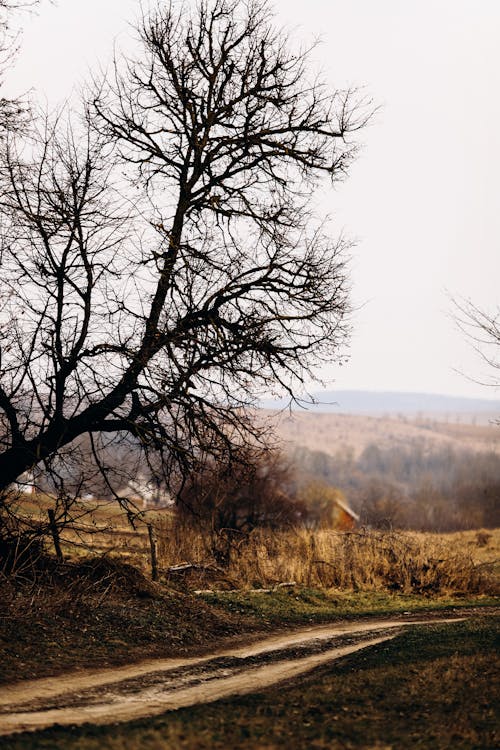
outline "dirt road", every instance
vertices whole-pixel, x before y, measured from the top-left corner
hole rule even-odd
[[[39,730],[53,725],[104,724],[154,716],[170,710],[211,701],[230,696],[254,692],[272,684],[295,677],[319,665],[393,638],[401,628],[410,625],[458,621],[464,618],[430,619],[418,620],[391,619],[310,627],[269,637],[249,645],[228,649],[207,656],[187,659],[159,659],[123,667],[68,674],[57,677],[23,682],[2,688],[0,694],[0,735]]]

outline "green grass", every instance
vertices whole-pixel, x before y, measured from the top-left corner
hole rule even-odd
[[[329,622],[336,619],[376,616],[423,611],[442,611],[460,607],[477,607],[498,605],[498,598],[487,596],[424,596],[420,594],[402,594],[383,591],[325,591],[303,587],[282,588],[271,592],[232,591],[203,594],[199,596],[208,604],[240,616],[256,618],[265,625],[296,625],[311,622]]]
[[[156,718],[118,726],[56,729],[31,735],[22,735],[2,741],[4,750],[189,750],[244,750],[285,748],[289,750],[369,748],[373,749],[485,750],[499,747],[498,718],[495,707],[500,705],[500,693],[496,675],[500,618],[476,618],[467,622],[410,628],[394,639],[317,669],[294,684],[280,685],[255,694],[179,711]]]

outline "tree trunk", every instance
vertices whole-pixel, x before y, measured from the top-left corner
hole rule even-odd
[[[0,454],[0,491],[5,490],[25,472],[34,466],[37,462],[36,453],[34,453],[32,448],[23,446],[11,448]]]

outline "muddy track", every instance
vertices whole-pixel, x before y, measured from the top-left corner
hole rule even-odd
[[[433,618],[417,620],[386,619],[368,622],[342,623],[305,628],[269,637],[252,644],[224,650],[208,656],[185,659],[158,659],[123,667],[68,674],[57,677],[23,682],[2,688],[0,694],[0,735],[43,729],[55,725],[104,724],[154,716],[172,710],[256,691],[275,683],[295,677],[319,665],[391,639],[405,626],[458,621],[465,618]]]

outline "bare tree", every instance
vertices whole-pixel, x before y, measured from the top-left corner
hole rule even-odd
[[[6,74],[17,51],[20,33],[15,21],[20,12],[33,9],[38,4],[40,0],[0,0],[0,90],[3,86]],[[4,137],[7,131],[19,128],[23,117],[28,111],[27,103],[19,98],[10,98],[0,95],[0,139]]]
[[[162,3],[140,26],[141,49],[137,59],[117,59],[111,80],[101,82],[88,109],[89,130],[47,126],[28,140],[10,139],[5,149],[1,171],[1,251],[2,343],[0,365],[0,410],[3,427],[0,458],[0,490],[39,462],[57,463],[79,436],[89,433],[97,459],[103,439],[127,440],[160,451],[167,481],[190,468],[203,456],[236,450],[265,432],[247,412],[260,393],[279,388],[292,395],[320,362],[342,359],[348,330],[348,288],[344,240],[331,241],[313,214],[310,201],[323,176],[335,181],[343,178],[357,150],[350,137],[367,121],[367,110],[353,92],[333,91],[308,75],[308,53],[291,53],[283,36],[274,29],[266,3],[234,0],[202,0],[195,10]]]
[[[471,300],[463,299],[453,299],[455,311],[455,320],[461,331],[465,334],[487,369],[485,377],[474,378],[477,382],[497,389],[500,385],[500,306],[495,310],[487,311],[474,304]]]
[[[229,461],[216,463],[207,461],[198,472],[192,473],[182,488],[177,499],[176,522],[181,528],[187,526],[201,533],[210,552],[220,564],[228,564],[232,553],[248,540],[251,530],[260,527],[276,529],[299,525],[305,508],[292,494],[291,489],[293,473],[283,456],[275,450],[246,448],[244,456],[239,455],[236,463]]]

